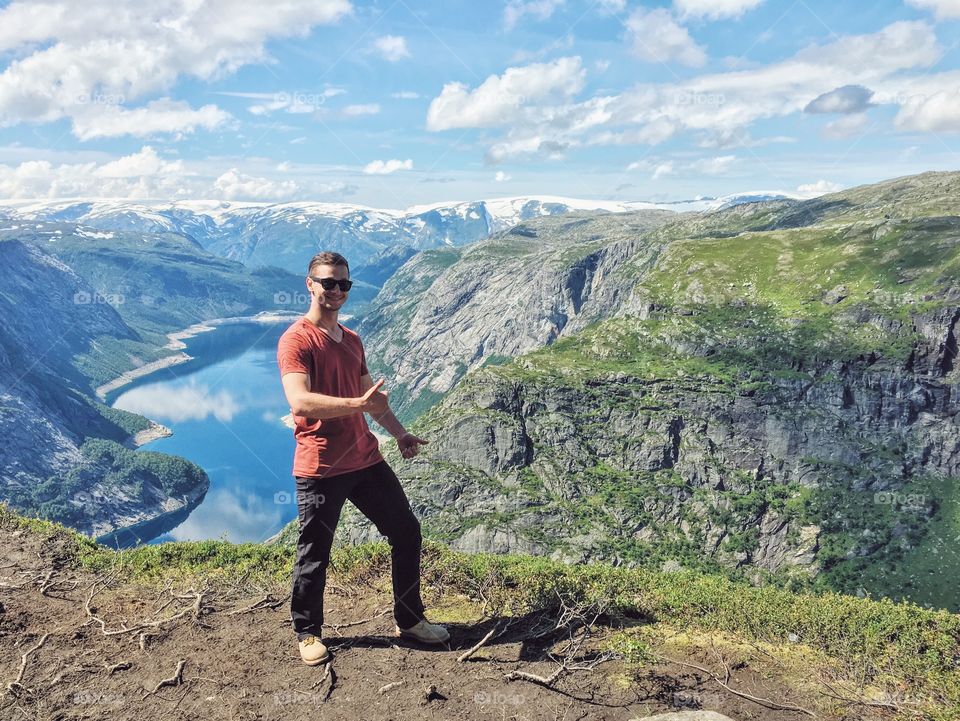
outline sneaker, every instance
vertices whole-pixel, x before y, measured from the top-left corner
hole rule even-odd
[[[425,643],[434,644],[444,643],[449,640],[450,635],[444,626],[430,623],[423,619],[413,626],[406,629],[402,629],[397,625],[395,628],[395,635]]]
[[[298,644],[302,660],[307,666],[315,666],[325,662],[329,659],[330,655],[326,646],[321,642],[320,638],[313,636],[306,636],[304,639],[299,641]]]

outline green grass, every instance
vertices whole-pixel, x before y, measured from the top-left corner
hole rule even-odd
[[[546,559],[516,555],[466,554],[429,541],[424,546],[423,577],[426,587],[474,596],[482,586],[495,614],[518,614],[557,607],[559,597],[587,602],[607,599],[611,613],[645,618],[649,623],[733,634],[740,638],[778,644],[802,643],[856,666],[865,681],[890,681],[936,700],[931,718],[947,719],[946,710],[960,708],[960,616],[943,611],[928,610],[911,603],[865,599],[833,593],[813,595],[736,583],[721,577],[685,572],[662,573],[597,564],[569,565]],[[96,573],[113,573],[120,581],[144,582],[246,579],[248,583],[287,583],[293,558],[291,547],[209,541],[156,544],[119,552],[110,551],[59,525],[22,517],[0,506],[0,529],[21,529],[61,542],[75,566]],[[331,566],[334,574],[345,576],[389,575],[389,546],[382,542],[334,548]]]

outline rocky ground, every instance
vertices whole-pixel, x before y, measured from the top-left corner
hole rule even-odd
[[[815,715],[823,719],[894,719],[890,710],[833,700],[826,685],[815,683],[820,668],[779,655],[777,649],[715,637],[673,646],[669,657],[638,664],[609,649],[611,636],[646,620],[614,617],[562,603],[559,609],[518,616],[488,617],[484,605],[447,589],[427,589],[428,617],[447,624],[453,639],[440,649],[423,647],[393,638],[388,574],[330,576],[325,639],[333,654],[330,665],[311,668],[301,663],[290,628],[285,587],[268,588],[245,579],[138,582],[119,581],[119,571],[96,575],[79,567],[64,541],[0,521],[0,599],[0,718],[7,719],[342,719],[660,719],[664,721],[791,721]],[[675,640],[695,638],[682,629],[674,629]]]

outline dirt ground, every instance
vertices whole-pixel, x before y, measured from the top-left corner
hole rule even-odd
[[[533,616],[513,619],[507,628],[463,662],[457,659],[505,619],[448,622],[428,608],[429,619],[445,622],[453,638],[444,648],[423,647],[394,638],[388,583],[346,585],[333,578],[328,582],[325,639],[333,654],[329,667],[302,665],[290,626],[286,588],[276,588],[272,594],[222,586],[199,595],[189,588],[120,586],[68,566],[55,542],[43,542],[27,531],[3,532],[0,576],[0,719],[104,719],[145,721],[151,719],[368,719],[372,720],[525,719],[639,719],[667,711],[710,709],[738,721],[793,721],[811,717],[800,712],[771,709],[725,690],[708,674],[672,662],[632,668],[619,658],[603,659],[601,648],[604,635],[619,629],[601,628],[582,640],[568,666],[548,687],[526,678],[507,678],[514,671],[550,679],[570,645],[570,633],[549,629],[555,619]],[[812,700],[771,670],[750,664],[729,665],[729,688],[784,705],[812,706]],[[890,719],[887,711],[858,707],[817,718],[868,720]],[[717,657],[704,650],[683,660],[724,674]]]

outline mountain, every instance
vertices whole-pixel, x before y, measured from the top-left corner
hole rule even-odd
[[[3,200],[0,211],[22,221],[72,222],[95,229],[147,233],[176,233],[193,238],[210,252],[251,266],[274,265],[299,275],[305,274],[307,260],[319,250],[333,250],[344,254],[358,272],[352,276],[358,282],[353,297],[355,306],[370,300],[387,277],[412,250],[469,244],[528,219],[579,211],[619,213],[640,210],[706,210],[754,200],[758,194],[744,194],[672,203],[597,201],[547,196],[529,196],[414,206],[404,210],[378,209],[353,204],[310,202],[267,203],[216,201],[62,200]]]
[[[133,434],[151,427],[148,420],[104,405],[92,399],[88,380],[74,360],[77,355],[98,356],[98,345],[105,337],[119,343],[136,341],[138,334],[108,302],[78,302],[99,297],[94,288],[69,267],[26,240],[0,238],[0,259],[5,270],[0,279],[0,309],[4,322],[0,338],[0,428],[4,441],[0,446],[0,500],[30,514],[56,519],[88,534],[99,535],[127,526],[186,511],[201,500],[210,482],[202,469],[184,460],[156,453],[135,453],[123,445]]]
[[[960,534],[960,455],[957,322],[960,318],[960,173],[927,173],[802,201],[786,200],[752,203],[666,221],[629,215],[535,220],[465,249],[420,252],[399,269],[359,328],[382,375],[408,384],[399,394],[415,414],[430,407],[410,428],[430,442],[414,460],[394,459],[422,524],[432,536],[463,550],[531,553],[569,560],[655,566],[676,564],[803,587],[877,593],[958,610],[960,599],[950,579],[960,570],[960,562],[950,549]],[[354,541],[377,533],[350,509],[344,513]]]
[[[97,388],[121,375],[183,356],[170,348],[167,334],[212,319],[253,315],[264,311],[289,310],[306,305],[301,278],[275,267],[250,268],[207,252],[192,238],[172,232],[104,231],[61,220],[0,225],[0,254],[5,272],[0,279],[0,311],[5,321],[0,333],[0,377],[4,382],[0,422],[3,434],[0,498],[16,509],[60,521],[89,534],[124,542],[120,537],[133,527],[169,528],[179,522],[203,497],[209,482],[203,470],[183,459],[152,452],[132,450],[144,433],[160,430],[146,418],[106,406],[97,399]]]

